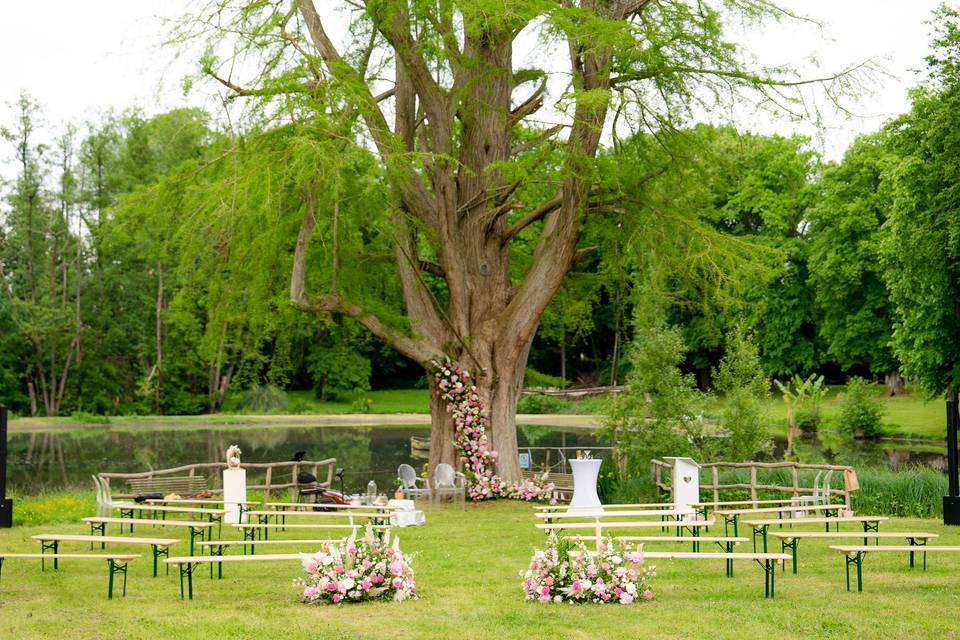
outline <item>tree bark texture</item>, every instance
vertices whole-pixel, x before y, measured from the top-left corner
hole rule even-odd
[[[332,77],[357,89],[356,108],[387,170],[392,190],[396,264],[411,329],[399,330],[353,302],[335,287],[326,294],[309,295],[304,284],[309,241],[315,222],[314,199],[309,194],[292,267],[291,300],[300,309],[349,315],[400,353],[422,364],[431,375],[434,363],[449,357],[469,371],[490,412],[493,447],[499,452],[498,472],[506,482],[520,481],[514,413],[530,346],[543,312],[578,257],[577,242],[591,182],[592,166],[609,105],[595,96],[610,92],[611,53],[598,43],[569,39],[570,72],[576,95],[591,93],[590,99],[575,99],[563,149],[563,166],[552,192],[542,202],[520,202],[515,195],[522,180],[506,176],[503,168],[515,163],[514,128],[543,105],[545,83],[530,90],[526,80],[514,76],[512,42],[526,23],[526,19],[480,21],[457,33],[452,5],[440,2],[435,18],[452,76],[441,84],[425,56],[404,0],[366,4],[374,40],[390,49],[395,58],[392,128],[372,91],[363,64],[351,66],[328,36],[313,0],[298,0],[297,5],[311,42]],[[452,427],[445,405],[431,381],[431,470],[439,462],[453,462]],[[511,271],[510,242],[531,225],[537,230],[531,263],[521,277]],[[429,274],[442,277],[447,292],[442,305],[424,281],[424,260],[417,251],[427,243],[435,250]],[[580,4],[606,18],[623,18],[646,3],[621,2]],[[532,145],[546,143],[561,127],[555,127]]]

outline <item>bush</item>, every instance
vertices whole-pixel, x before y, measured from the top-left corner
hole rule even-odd
[[[94,424],[109,424],[111,419],[107,416],[89,413],[82,411],[74,411],[71,415],[71,420],[81,423]]]
[[[541,373],[531,368],[527,368],[525,372],[524,383],[524,387],[530,389],[561,389],[565,387],[568,382],[559,377]]]
[[[882,434],[882,422],[885,411],[884,407],[874,392],[873,385],[860,377],[854,377],[847,384],[839,417],[839,426],[841,430],[856,437],[865,437],[870,438],[877,437]]]
[[[727,436],[718,443],[718,454],[722,459],[735,461],[750,460],[758,453],[767,453],[773,445],[767,430],[768,417],[764,408],[764,401],[769,397],[769,381],[762,368],[758,349],[742,331],[736,330],[727,341],[726,351],[714,376],[717,390],[726,396],[720,422]]]
[[[251,388],[244,393],[239,403],[239,408],[244,411],[256,412],[261,413],[286,411],[288,406],[288,401],[287,394],[282,390],[271,385],[259,385]]]
[[[366,414],[371,412],[373,407],[373,403],[372,399],[365,397],[359,397],[354,400],[351,405],[351,411],[354,413]]]
[[[562,413],[566,405],[564,401],[554,397],[541,394],[534,395],[523,395],[517,404],[517,412],[527,414],[555,414]]]
[[[797,409],[794,414],[794,423],[797,428],[805,432],[812,432],[817,430],[821,422],[821,412],[819,406],[808,406]]]

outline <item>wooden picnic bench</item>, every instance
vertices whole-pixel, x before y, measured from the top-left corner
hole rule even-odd
[[[154,513],[161,513],[161,519],[166,520],[166,513],[189,515],[206,516],[208,522],[218,523],[218,535],[222,528],[222,521],[227,511],[226,509],[168,506],[149,504],[140,505],[135,506],[121,505],[114,506],[120,513],[121,518],[130,518],[130,533],[133,533],[134,511],[139,511],[139,518],[143,520],[143,512]],[[124,527],[121,523],[121,534]]]
[[[273,510],[256,510],[247,512],[248,517],[255,517],[260,524],[267,524],[272,517],[276,523],[285,524],[287,517],[306,517],[331,518],[346,518],[350,524],[354,524],[354,518],[370,520],[377,520],[386,521],[390,517],[383,513],[373,512],[343,511],[339,512],[305,511]]]
[[[697,536],[611,536],[615,540],[621,542],[656,542],[691,543],[693,552],[699,552],[701,542],[712,542],[717,544],[727,552],[732,553],[735,545],[748,541],[746,537]],[[587,536],[577,535],[563,536],[563,539],[572,540],[596,541],[598,537],[591,535]]]
[[[880,522],[886,521],[890,518],[883,516],[847,516],[843,517],[833,516],[835,517],[796,518],[768,520],[754,520],[742,521],[746,525],[752,527],[753,533],[754,548],[756,548],[756,537],[761,534],[763,543],[763,551],[767,552],[767,535],[769,527],[774,525],[825,524],[827,533],[831,524],[835,524],[838,532],[840,523],[862,523],[864,533],[878,531]]]
[[[124,494],[114,494],[116,498],[129,498],[152,493],[159,493],[165,495],[176,494],[182,496],[190,496],[205,491],[207,487],[207,478],[203,476],[158,476],[142,478],[131,478],[127,479],[128,490],[132,493]]]
[[[283,502],[264,502],[263,507],[280,508],[286,510],[290,509],[301,508],[309,509],[318,512],[338,511],[343,510],[394,511],[396,507],[385,505],[357,505],[326,503]]]
[[[793,573],[797,575],[797,549],[799,540],[804,538],[823,539],[863,538],[864,545],[868,545],[868,539],[875,539],[878,546],[880,538],[899,538],[906,539],[910,545],[923,545],[928,540],[939,537],[938,534],[919,532],[880,532],[876,531],[868,532],[807,532],[780,531],[767,534],[781,540],[781,551],[786,552],[789,548],[792,556]]]
[[[111,524],[121,524],[121,534],[123,523],[131,523],[148,526],[157,526],[190,527],[190,551],[192,556],[196,539],[204,540],[205,534],[213,528],[213,523],[197,521],[171,520],[135,519],[131,520],[123,518],[101,517],[85,517],[80,520],[90,524],[92,536],[99,532],[101,536],[106,536],[106,525]],[[106,548],[102,542],[100,548]]]
[[[764,570],[765,580],[764,593],[765,597],[773,598],[775,594],[775,585],[776,563],[789,558],[789,554],[781,553],[744,553],[722,552],[672,552],[648,551],[642,550],[643,560],[654,559],[694,559],[698,560],[721,559],[725,560],[727,577],[732,577],[732,563],[736,560],[753,560]],[[576,555],[578,551],[572,550],[570,555]],[[596,552],[588,552],[592,554]]]
[[[59,543],[64,542],[89,542],[92,550],[94,543],[99,542],[102,546],[106,543],[116,544],[145,545],[151,545],[153,554],[153,576],[157,577],[158,561],[158,556],[169,557],[169,548],[180,541],[174,538],[144,538],[113,536],[91,535],[55,534],[38,534],[30,537],[41,543],[41,555],[51,550],[54,561],[54,569],[58,568],[56,556],[59,552]]]
[[[923,554],[923,568],[926,569],[926,554],[942,552],[947,553],[960,553],[960,546],[935,546],[923,544],[912,544],[906,545],[873,546],[867,545],[831,545],[831,549],[838,551],[844,555],[845,561],[847,591],[850,591],[850,564],[856,564],[858,592],[862,592],[862,565],[865,554],[871,552],[904,552],[909,553],[910,567],[914,567],[914,553],[921,550]]]
[[[663,523],[656,521],[621,521],[609,522],[596,518],[591,522],[551,522],[535,524],[536,528],[552,532],[563,530],[590,529],[594,531],[592,539],[596,540],[598,545],[603,538],[612,536],[604,536],[604,530],[619,529],[650,528],[662,528]],[[714,520],[678,520],[670,522],[670,526],[676,526],[679,533],[685,530],[690,530],[692,537],[699,537],[700,529],[708,527],[714,524]]]
[[[45,559],[54,559],[55,569],[58,568],[58,561],[62,559],[91,560],[106,560],[108,564],[108,587],[107,591],[108,599],[112,599],[113,595],[114,579],[115,574],[123,573],[123,589],[122,593],[125,597],[127,577],[127,563],[141,556],[137,554],[55,554],[33,553],[6,553],[0,552],[0,573],[2,573],[2,567],[4,559],[17,558],[34,558],[41,559],[41,570],[44,570]]]
[[[780,514],[787,512],[799,512],[804,513],[810,511],[824,511],[826,517],[831,517],[830,512],[834,512],[838,517],[840,511],[847,510],[846,504],[834,504],[832,505],[787,505],[780,507],[774,507],[739,509],[728,509],[714,510],[713,515],[723,517],[725,526],[725,533],[727,533],[728,522],[733,524],[733,536],[739,535],[738,528],[738,522],[740,517],[745,515]],[[801,516],[796,519],[807,517]]]
[[[184,599],[184,576],[187,580],[189,599],[193,600],[193,574],[194,566],[203,563],[217,563],[222,565],[223,562],[277,561],[301,561],[301,554],[264,554],[260,555],[205,556],[189,556],[168,558],[164,560],[165,564],[177,564],[180,572],[180,598]]]
[[[327,529],[344,530],[360,530],[370,526],[376,531],[390,530],[390,525],[335,524],[305,523],[285,524],[238,523],[232,525],[243,532],[244,540],[255,540],[258,532],[261,540],[269,539],[269,531],[273,529],[314,529],[323,530]]]
[[[255,555],[255,547],[261,545],[284,545],[289,546],[335,544],[342,543],[347,537],[333,539],[283,539],[261,540],[228,540],[206,541],[199,543],[200,549],[207,548],[211,556],[224,556],[224,547],[237,546],[243,545],[243,555],[247,555],[246,547],[250,546],[250,555]],[[222,563],[218,568],[218,575],[222,578]],[[210,564],[210,577],[213,578],[213,564]]]

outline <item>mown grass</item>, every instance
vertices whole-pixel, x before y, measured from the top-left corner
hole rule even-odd
[[[658,563],[654,602],[627,607],[584,605],[543,605],[523,601],[518,574],[527,564],[533,547],[543,542],[527,504],[503,502],[468,506],[467,511],[429,512],[427,527],[399,531],[404,549],[414,553],[420,600],[402,603],[375,603],[335,607],[308,607],[298,603],[292,582],[300,568],[282,563],[227,565],[223,581],[211,581],[199,570],[195,583],[195,601],[179,601],[176,576],[151,578],[148,557],[131,564],[128,597],[105,600],[106,566],[66,561],[58,572],[40,572],[37,561],[6,561],[0,586],[0,638],[125,638],[173,638],[207,640],[221,638],[402,639],[425,638],[508,639],[573,638],[857,638],[960,638],[954,612],[960,603],[957,570],[960,556],[931,555],[928,571],[908,569],[905,554],[867,556],[864,594],[845,592],[842,557],[827,548],[830,542],[807,540],[800,547],[800,575],[778,574],[776,600],[764,600],[762,572],[750,562],[737,562],[734,579],[725,579],[722,561],[671,561]],[[0,550],[35,551],[30,535],[51,530],[84,534],[84,526],[73,524],[20,526],[0,533]],[[882,525],[881,530],[926,530],[942,534],[941,544],[960,544],[960,532],[930,520],[897,519]],[[164,529],[162,536],[184,534]],[[678,548],[665,543],[657,548]]]

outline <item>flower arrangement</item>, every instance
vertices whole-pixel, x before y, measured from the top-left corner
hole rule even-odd
[[[490,424],[486,406],[471,381],[470,373],[452,361],[446,360],[442,363],[435,363],[434,380],[452,416],[454,424],[454,444],[464,465],[464,474],[467,479],[467,491],[472,500],[478,501],[503,497],[528,501],[537,500],[552,500],[553,483],[546,480],[546,475],[508,486],[493,472],[498,453],[490,447],[486,431]]]
[[[336,604],[374,600],[384,600],[401,601],[418,596],[410,557],[400,551],[399,538],[394,537],[391,545],[389,531],[380,540],[369,525],[362,539],[357,539],[355,532],[343,543],[326,544],[314,554],[301,554],[303,567],[308,577],[297,582],[302,588],[301,601],[308,604]]]
[[[652,601],[653,595],[649,581],[656,576],[655,565],[644,566],[642,548],[617,550],[611,537],[600,542],[598,553],[591,554],[583,543],[561,540],[552,532],[545,549],[535,551],[527,570],[521,573],[526,599],[547,603],[578,602],[621,604],[630,604],[639,600]]]

